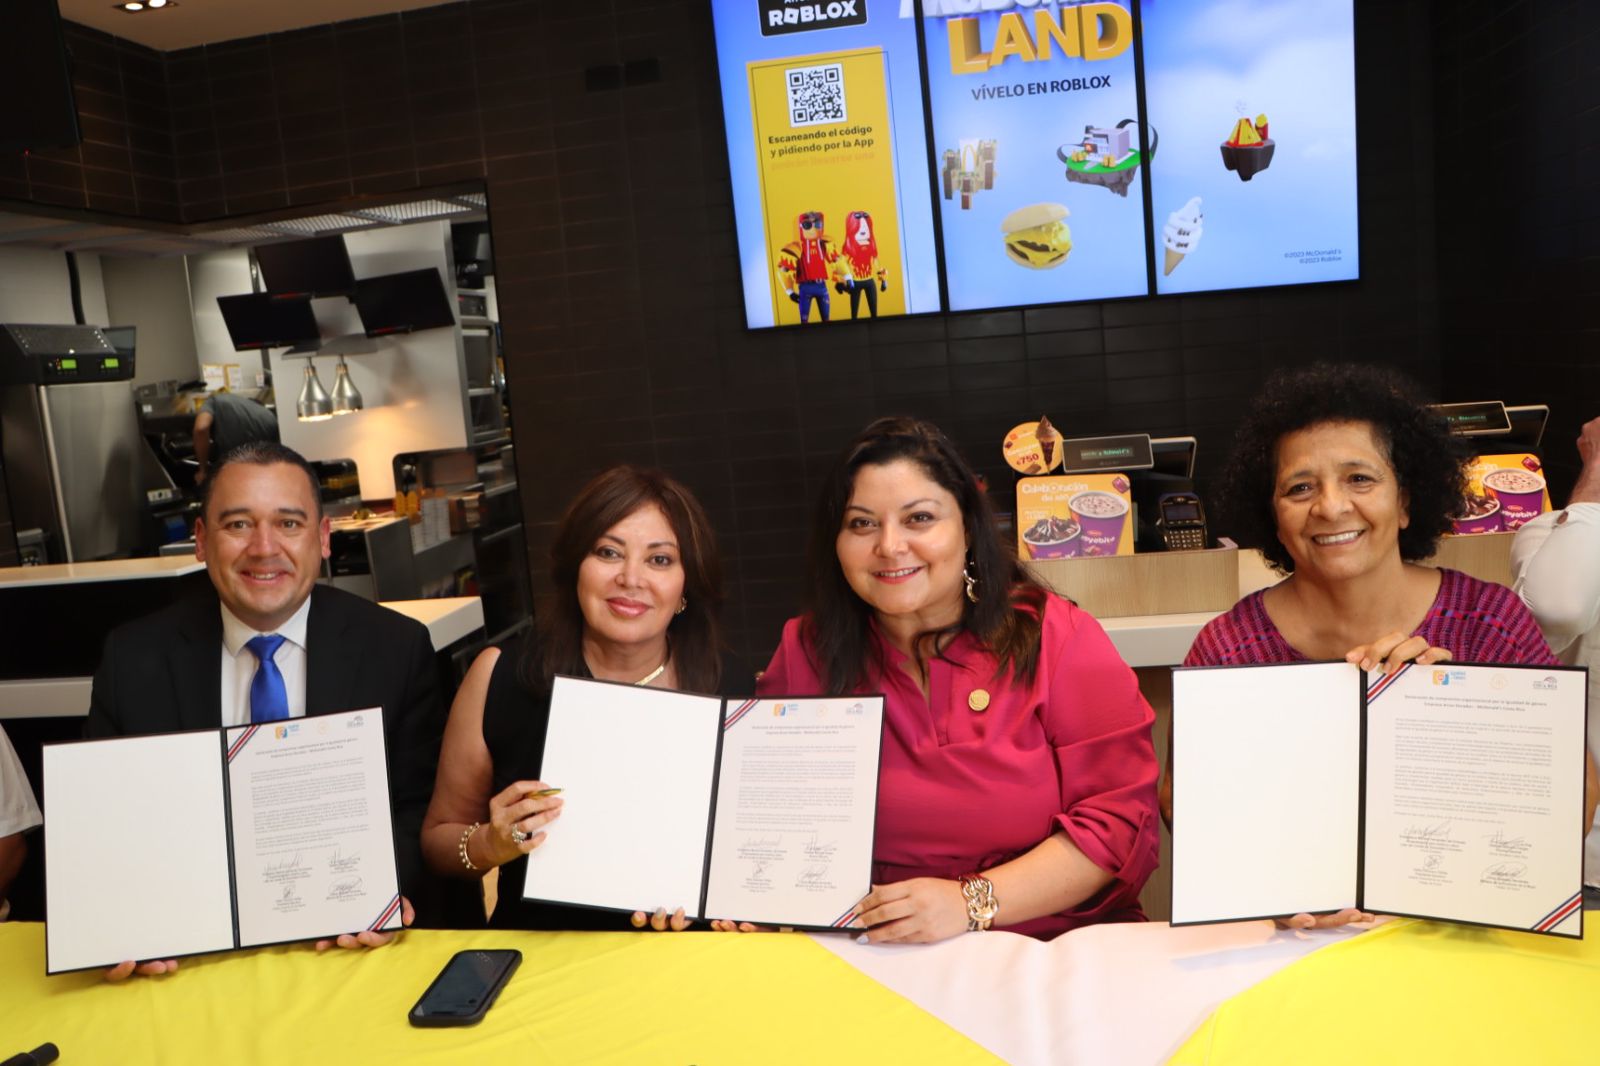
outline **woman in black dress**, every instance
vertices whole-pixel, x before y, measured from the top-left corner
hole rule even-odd
[[[620,465],[601,474],[583,488],[560,521],[551,551],[551,584],[557,597],[531,635],[481,652],[454,698],[445,732],[435,789],[421,834],[425,858],[441,874],[481,879],[489,869],[500,869],[492,927],[539,929],[625,929],[615,913],[523,901],[526,856],[559,829],[562,801],[540,779],[552,678],[559,674],[698,692],[717,692],[721,679],[718,609],[722,598],[719,554],[704,509],[687,489],[660,471]],[[689,924],[681,907],[675,913],[633,914],[633,927],[684,929]]]

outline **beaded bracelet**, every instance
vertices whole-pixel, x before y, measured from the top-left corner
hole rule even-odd
[[[470,872],[481,872],[481,868],[475,865],[469,856],[468,847],[469,842],[474,833],[480,828],[482,823],[474,822],[463,832],[458,844],[458,854],[465,869]]]

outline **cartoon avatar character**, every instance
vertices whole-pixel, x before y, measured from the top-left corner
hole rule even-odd
[[[879,262],[873,222],[867,211],[852,211],[848,217],[847,235],[843,245],[843,255],[848,271],[836,287],[841,294],[849,292],[852,319],[858,318],[861,295],[865,294],[871,319],[877,317],[879,291],[887,291],[886,268]]]
[[[808,323],[812,302],[817,303],[821,320],[827,322],[830,316],[830,299],[828,291],[828,281],[832,268],[839,259],[839,253],[831,241],[824,236],[824,215],[818,211],[807,211],[797,216],[798,239],[782,247],[778,259],[777,266],[785,291],[791,300],[798,304],[801,324]]]

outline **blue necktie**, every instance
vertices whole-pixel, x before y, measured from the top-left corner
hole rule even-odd
[[[286,638],[279,634],[255,636],[245,646],[257,657],[258,665],[250,686],[251,723],[279,721],[288,717],[289,713],[285,682],[274,660],[275,654]]]

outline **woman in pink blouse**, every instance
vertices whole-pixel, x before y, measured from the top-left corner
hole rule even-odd
[[[811,534],[811,610],[787,623],[780,646],[758,685],[762,695],[885,693],[886,705],[872,890],[858,908],[870,942],[927,942],[993,926],[1044,938],[1093,922],[1143,920],[1137,896],[1158,854],[1152,715],[1131,672],[1094,618],[1036,584],[998,538],[987,498],[949,439],[929,423],[890,417],[873,422],[845,451],[826,482]]]
[[[1464,451],[1437,413],[1425,406],[1404,377],[1376,367],[1319,365],[1277,375],[1268,382],[1241,424],[1222,484],[1228,531],[1242,547],[1259,549],[1284,581],[1246,597],[1199,632],[1184,662],[1188,667],[1342,659],[1384,673],[1410,660],[1425,664],[1447,660],[1545,665],[1557,664],[1533,617],[1510,589],[1456,571],[1424,565],[1464,504]],[[1352,909],[1327,916],[1296,915],[1283,924],[1301,927],[1337,925],[1363,916]],[[1162,809],[1169,822],[1173,816],[1169,759],[1168,774],[1162,785]],[[1591,784],[1585,815],[1592,820],[1595,798]]]

